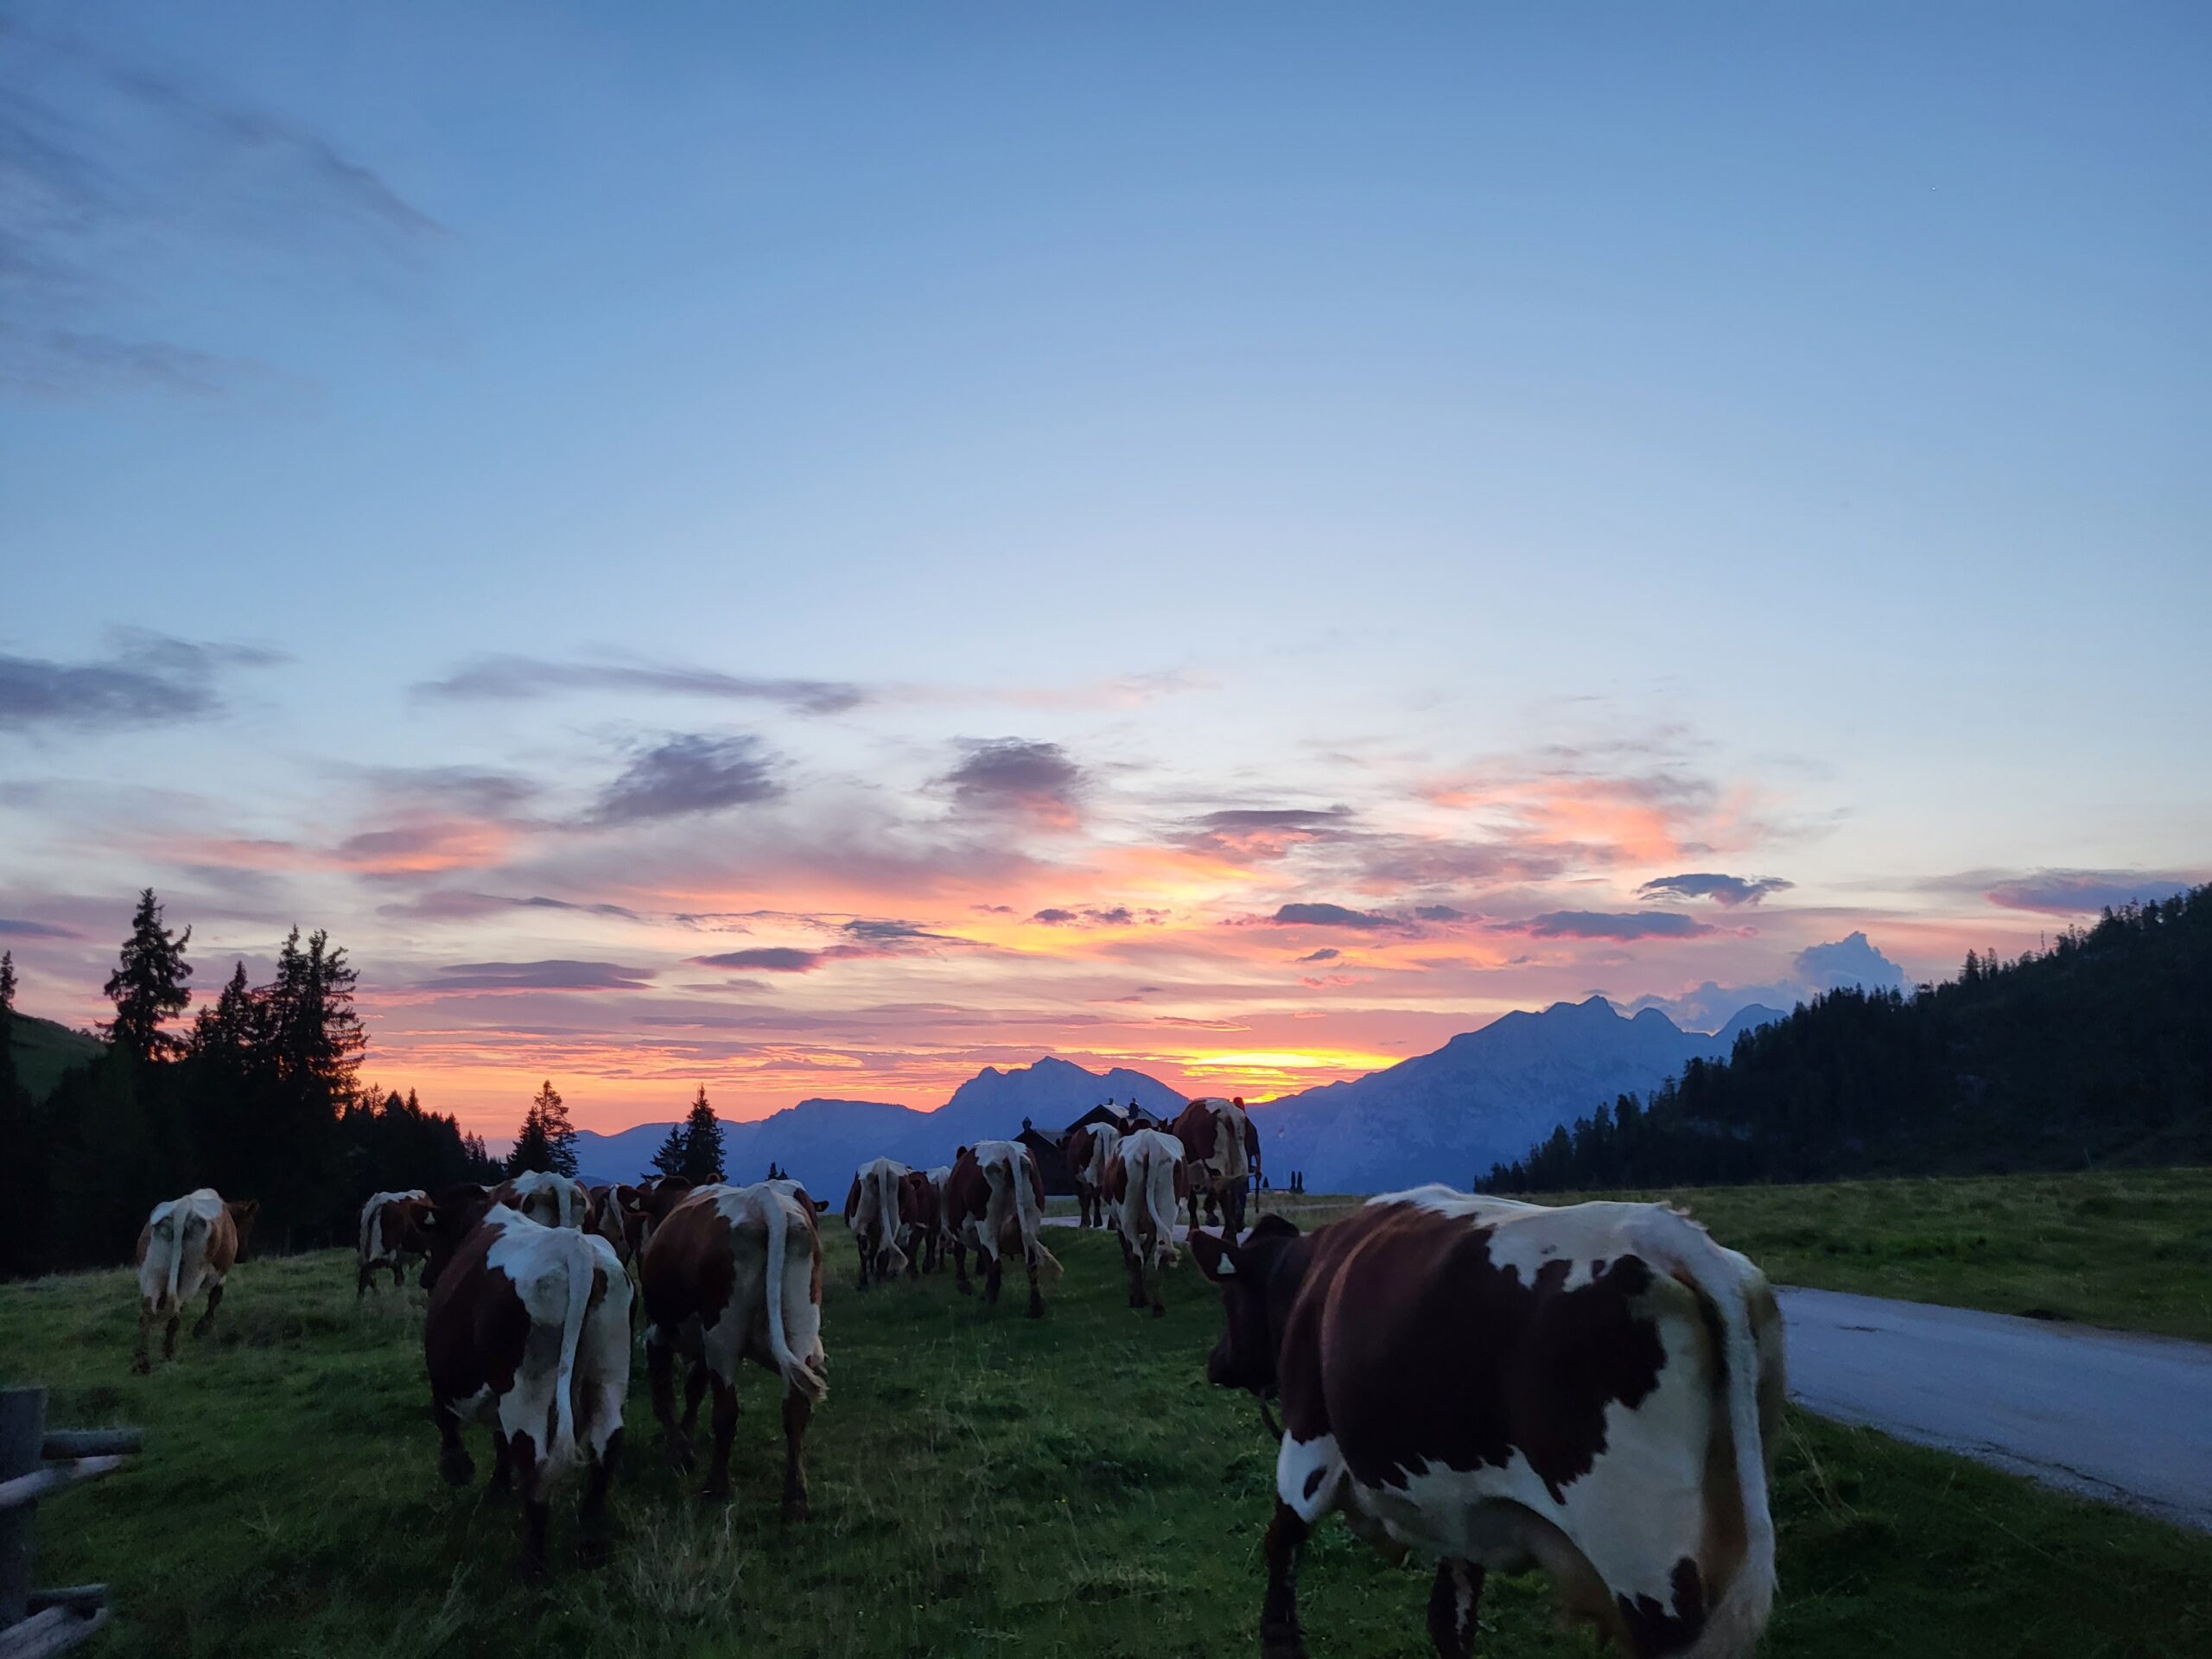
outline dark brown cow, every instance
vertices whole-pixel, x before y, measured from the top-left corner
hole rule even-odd
[[[926,1173],[911,1170],[899,1179],[898,1204],[900,1242],[907,1258],[907,1277],[918,1278],[923,1270],[936,1271],[941,1264],[941,1204],[936,1186]]]
[[[1073,1175],[1078,1203],[1078,1226],[1084,1228],[1112,1226],[1101,1191],[1108,1161],[1112,1157],[1122,1132],[1109,1123],[1084,1124],[1070,1132],[1064,1149],[1067,1163]]]
[[[639,1262],[647,1314],[646,1350],[654,1409],[678,1470],[690,1469],[698,1398],[707,1381],[714,1389],[714,1446],[705,1495],[725,1497],[738,1403],[734,1383],[739,1363],[748,1357],[784,1379],[783,1421],[786,1446],[783,1519],[802,1521],[807,1514],[807,1488],[802,1460],[803,1440],[813,1408],[827,1394],[826,1360],[820,1338],[821,1250],[813,1203],[794,1182],[778,1180],[741,1188],[715,1185],[696,1189],[662,1219]],[[673,1368],[679,1348],[690,1360],[684,1421],[679,1428],[675,1414]]]
[[[972,1289],[967,1273],[964,1245],[988,1261],[985,1300],[995,1305],[1001,1289],[1004,1254],[1017,1251],[1026,1262],[1030,1291],[1027,1317],[1042,1318],[1045,1309],[1039,1282],[1041,1269],[1059,1274],[1060,1264],[1043,1243],[1040,1236],[1045,1196],[1041,1175],[1033,1159],[1018,1141],[987,1141],[961,1149],[945,1184],[946,1223],[961,1243],[955,1247],[957,1287],[964,1294]]]
[[[1637,1659],[1746,1659],[1767,1619],[1774,1586],[1774,1538],[1766,1487],[1785,1395],[1779,1314],[1763,1274],[1679,1213],[1656,1205],[1595,1204],[1551,1209],[1428,1188],[1386,1196],[1306,1237],[1280,1216],[1266,1215],[1242,1244],[1194,1233],[1192,1250],[1224,1295],[1225,1331],[1207,1366],[1212,1382],[1281,1398],[1283,1414],[1261,1637],[1269,1659],[1295,1659],[1306,1652],[1295,1605],[1295,1559],[1313,1525],[1333,1509],[1384,1549],[1438,1556],[1428,1626],[1436,1651],[1452,1659],[1471,1654],[1484,1571],[1542,1566],[1567,1603]]]
[[[1240,1098],[1208,1097],[1191,1101],[1168,1129],[1183,1145],[1188,1185],[1189,1226],[1194,1234],[1199,1227],[1199,1201],[1203,1198],[1210,1224],[1218,1213],[1227,1236],[1233,1238],[1243,1232],[1249,1179],[1256,1168],[1257,1136]]]
[[[424,1329],[425,1357],[441,1442],[440,1471],[450,1484],[467,1484],[474,1467],[460,1434],[464,1413],[492,1424],[497,1452],[492,1491],[501,1494],[518,1482],[525,1510],[521,1569],[525,1577],[543,1573],[551,1484],[581,1462],[590,1466],[580,1513],[586,1560],[604,1556],[607,1488],[620,1456],[631,1355],[630,1285],[609,1242],[576,1228],[540,1225],[472,1185],[442,1193],[420,1219],[417,1232],[427,1246],[423,1282],[431,1294]]]
[[[212,1188],[203,1188],[153,1208],[136,1245],[142,1313],[132,1368],[138,1375],[150,1372],[150,1328],[156,1319],[166,1315],[162,1358],[174,1359],[182,1308],[204,1287],[209,1294],[206,1308],[192,1329],[195,1337],[206,1334],[223,1299],[226,1274],[245,1253],[259,1205],[254,1200],[226,1202]]]
[[[357,1301],[364,1294],[379,1271],[390,1270],[395,1290],[403,1286],[405,1269],[420,1252],[409,1248],[408,1241],[415,1230],[419,1210],[427,1206],[428,1194],[419,1188],[375,1193],[363,1205],[357,1243]]]

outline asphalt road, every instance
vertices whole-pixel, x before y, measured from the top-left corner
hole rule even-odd
[[[2164,1338],[2116,1333],[1988,1313],[1787,1287],[1779,1293],[1787,1327],[1792,1397],[1821,1414],[1962,1454],[2056,1487],[2119,1503],[2182,1525],[2212,1532],[2212,1346]]]
[[[2064,1490],[2118,1503],[2178,1524],[2212,1532],[2212,1346],[2158,1337],[2117,1333],[1976,1311],[1804,1288],[1782,1287],[1792,1398],[1818,1414],[1966,1456]]]

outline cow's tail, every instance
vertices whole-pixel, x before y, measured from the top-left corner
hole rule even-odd
[[[888,1273],[894,1276],[905,1270],[908,1260],[899,1242],[901,1230],[899,1200],[899,1177],[887,1162],[877,1166],[870,1180],[875,1191],[877,1211],[877,1237],[881,1252],[889,1258]]]
[[[548,1462],[556,1466],[576,1463],[580,1456],[576,1436],[573,1386],[576,1363],[598,1271],[597,1254],[578,1236],[581,1249],[563,1251],[571,1258],[567,1268],[567,1295],[557,1369],[555,1382],[551,1442],[548,1449]]]
[[[1043,1209],[1039,1181],[1034,1179],[1026,1157],[1019,1166],[1010,1166],[1008,1171],[1024,1251],[1040,1268],[1057,1278],[1064,1273],[1064,1267],[1041,1241]]]
[[[1157,1261],[1161,1267],[1173,1267],[1179,1259],[1174,1236],[1175,1218],[1178,1211],[1174,1185],[1175,1163],[1155,1148],[1147,1149],[1144,1173],[1145,1203],[1152,1216],[1155,1234],[1154,1251]],[[1136,1181],[1130,1181],[1132,1200],[1135,1198]],[[1131,1245],[1135,1248],[1137,1240],[1132,1236]]]
[[[162,1311],[173,1313],[181,1311],[181,1275],[187,1232],[182,1205],[171,1209],[165,1219],[168,1229],[168,1262],[166,1283],[166,1294]]]
[[[1701,1635],[1682,1659],[1748,1659],[1767,1623],[1776,1587],[1775,1533],[1770,1509],[1761,1406],[1762,1357],[1751,1320],[1751,1297],[1731,1259],[1699,1229],[1697,1249],[1683,1263],[1686,1274],[1722,1334],[1726,1401],[1715,1402],[1725,1413],[1733,1452],[1733,1476],[1744,1522],[1745,1546],[1743,1561],[1713,1606]]]
[[[765,1289],[768,1340],[778,1370],[788,1384],[818,1403],[827,1394],[827,1380],[790,1345],[785,1314],[786,1288],[785,1278],[789,1242],[790,1219],[782,1195],[770,1187],[760,1200],[766,1230]]]

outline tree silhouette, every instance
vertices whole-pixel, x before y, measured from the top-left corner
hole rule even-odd
[[[550,1172],[574,1178],[576,1173],[575,1131],[570,1122],[562,1097],[548,1079],[533,1098],[505,1168],[509,1177],[528,1172]]]
[[[101,1028],[112,1045],[143,1063],[168,1058],[181,1048],[179,1039],[162,1029],[163,1023],[182,1011],[188,1003],[191,966],[184,958],[192,928],[176,936],[163,925],[163,908],[151,887],[143,890],[133,918],[131,937],[122,946],[118,966],[106,983],[104,992],[116,1006],[116,1016]]]
[[[722,1182],[724,1179],[723,1130],[702,1085],[682,1127],[683,1149],[679,1173],[696,1185]]]

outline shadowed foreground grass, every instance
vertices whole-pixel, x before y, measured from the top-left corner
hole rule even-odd
[[[639,1366],[631,1401],[629,1474],[617,1485],[618,1548],[603,1570],[574,1567],[573,1490],[554,1515],[555,1580],[542,1591],[515,1587],[516,1513],[481,1497],[489,1441],[472,1430],[480,1484],[456,1493],[438,1482],[420,1365],[420,1293],[354,1306],[347,1255],[243,1264],[214,1333],[148,1380],[126,1374],[135,1319],[130,1277],[118,1271],[0,1287],[0,1380],[49,1385],[55,1424],[143,1424],[148,1451],[126,1471],[41,1507],[40,1582],[111,1581],[124,1612],[100,1655],[563,1655],[1231,1656],[1256,1653],[1260,1536],[1268,1512],[1273,1456],[1251,1405],[1202,1382],[1217,1304],[1188,1267],[1170,1277],[1166,1319],[1130,1313],[1113,1247],[1100,1235],[1056,1234],[1068,1271],[1039,1324],[955,1296],[948,1276],[857,1294],[843,1280],[851,1255],[834,1224],[826,1326],[833,1387],[810,1440],[814,1520],[786,1534],[775,1520],[780,1448],[770,1379],[749,1378],[734,1461],[736,1501],[710,1505],[683,1491],[661,1460]],[[1823,1658],[2202,1656],[2212,1622],[2212,1541],[2044,1491],[1973,1465],[1794,1414],[1777,1484],[1783,1596],[1764,1653]],[[1425,1571],[1389,1567],[1332,1521],[1308,1549],[1302,1600],[1317,1656],[1424,1655]],[[1553,1624],[1541,1580],[1495,1578],[1485,1602],[1488,1652],[1550,1659],[1597,1651]]]
[[[1776,1282],[1993,1311],[2212,1341],[2212,1168],[1961,1178],[1879,1179],[1797,1186],[1750,1186],[1533,1195],[1541,1204],[1567,1204],[1593,1198],[1657,1199],[1675,1203],[1702,1220],[1721,1241],[1752,1256]],[[1280,1206],[1306,1226],[1350,1210],[1359,1198],[1289,1198]]]

